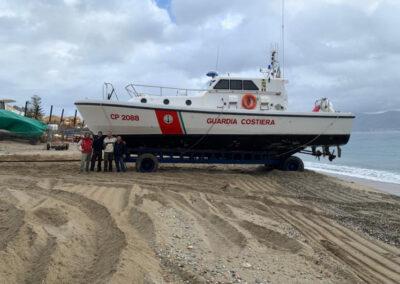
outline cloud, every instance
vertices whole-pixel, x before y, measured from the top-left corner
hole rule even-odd
[[[22,1],[5,0],[0,2],[0,82],[2,86],[2,96],[16,99],[21,106],[33,94],[40,94],[47,110],[52,103],[58,109],[65,107],[70,114],[74,112],[73,101],[86,97],[101,98],[101,85],[105,81],[114,83],[120,98],[124,98],[123,87],[130,82],[196,88],[200,87],[206,79],[204,73],[215,68],[218,48],[219,52],[218,71],[223,74],[260,77],[259,68],[266,66],[271,46],[281,41],[281,1],[268,1],[256,0],[244,3],[238,0],[192,0],[123,0],[115,2],[102,0]],[[349,111],[377,111],[400,108],[398,68],[400,61],[400,38],[395,27],[400,26],[400,5],[398,1],[360,0],[351,1],[337,0],[286,0],[285,43],[285,75],[289,80],[288,88],[290,109],[295,110],[310,110],[316,98],[329,97],[337,109]]]
[[[242,23],[244,17],[242,15],[238,14],[234,14],[228,13],[223,19],[221,23],[222,28],[226,30],[231,30],[235,28]]]

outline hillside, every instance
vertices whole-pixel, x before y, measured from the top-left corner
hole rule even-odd
[[[370,113],[356,113],[356,118],[353,127],[353,131],[379,131],[400,130],[400,111],[387,111],[389,112],[377,113],[372,114]]]

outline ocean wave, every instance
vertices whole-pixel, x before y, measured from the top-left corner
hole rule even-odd
[[[359,178],[376,181],[392,183],[396,184],[400,184],[400,174],[385,171],[369,169],[338,165],[327,164],[323,163],[307,162],[306,160],[305,165],[306,169],[313,170],[318,172],[322,172],[342,175]]]

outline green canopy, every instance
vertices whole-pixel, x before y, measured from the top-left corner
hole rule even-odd
[[[46,130],[47,124],[37,120],[25,117],[7,110],[0,110],[0,128],[8,131],[17,136],[26,138],[35,137],[41,136],[44,132]]]

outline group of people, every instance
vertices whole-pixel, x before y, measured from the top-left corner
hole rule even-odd
[[[80,172],[84,171],[89,172],[89,164],[90,166],[90,171],[94,171],[96,162],[97,160],[97,172],[101,172],[101,165],[103,158],[103,150],[104,152],[104,172],[112,172],[113,170],[112,162],[114,159],[117,172],[126,172],[126,168],[124,163],[124,159],[126,156],[126,147],[125,143],[120,136],[114,137],[110,131],[106,134],[108,135],[104,137],[102,132],[100,130],[97,135],[94,139],[91,138],[91,134],[89,132],[85,133],[84,137],[80,140],[78,144],[78,149],[82,152]]]

